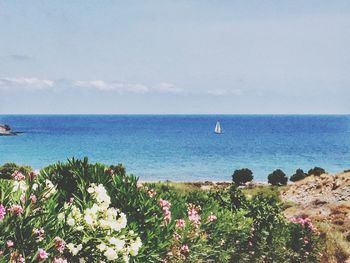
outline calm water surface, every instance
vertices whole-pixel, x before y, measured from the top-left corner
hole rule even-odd
[[[256,181],[266,181],[267,174],[277,168],[281,168],[290,175],[297,168],[309,169],[314,166],[320,166],[331,172],[335,172],[350,168],[350,115],[311,116],[290,115],[286,116],[276,115],[112,115],[0,115],[0,123],[9,124],[14,130],[25,132],[19,136],[7,137],[0,137],[0,163],[13,162],[28,164],[36,168],[43,167],[53,162],[65,160],[69,157],[89,157],[91,161],[109,163],[122,163],[127,167],[127,171],[138,176],[143,180],[175,180],[179,181],[212,180],[230,180],[233,170],[244,167],[252,168]],[[221,136],[214,133],[214,127],[218,119],[224,132]]]

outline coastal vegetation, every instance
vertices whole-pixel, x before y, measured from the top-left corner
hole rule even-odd
[[[135,176],[127,175],[122,165],[90,164],[86,158],[82,160],[71,159],[64,163],[56,163],[44,168],[40,172],[12,164],[3,165],[0,170],[0,262],[7,262],[151,262],[319,262],[322,250],[320,232],[308,217],[300,216],[287,219],[283,213],[283,206],[275,186],[266,191],[262,188],[254,193],[246,194],[235,182],[225,187],[214,187],[207,190],[191,187],[181,188],[180,184],[162,183],[140,183]]]
[[[253,180],[253,173],[250,169],[244,168],[243,169],[235,170],[232,176],[232,181],[238,185],[244,185],[244,184]]]
[[[280,169],[276,169],[276,170],[272,172],[272,173],[268,175],[268,183],[274,185],[278,186],[279,185],[286,185],[288,180],[288,178],[284,172]]]

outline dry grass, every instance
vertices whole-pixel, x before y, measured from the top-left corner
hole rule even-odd
[[[324,242],[324,249],[322,252],[322,258],[321,263],[345,263],[350,256],[350,249],[349,242],[347,242],[345,235],[339,231],[334,231],[333,225],[326,223],[318,223],[317,226],[321,233],[321,237],[323,238]]]

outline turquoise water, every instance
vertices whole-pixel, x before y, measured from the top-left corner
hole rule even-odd
[[[314,166],[320,166],[331,172],[337,172],[350,168],[350,115],[333,115],[327,116],[301,115],[188,115],[0,115],[0,123],[9,124],[13,129],[25,133],[11,137],[0,137],[0,163],[9,162],[28,164],[36,168],[43,167],[53,162],[65,160],[69,157],[82,157],[87,156],[93,161],[108,163],[123,163],[129,172],[138,176],[143,180],[170,180],[185,181],[208,180],[230,180],[232,172],[237,168],[247,167],[253,170],[256,181],[265,181],[268,174],[276,168],[280,168],[290,175],[298,168],[308,169]],[[224,133],[219,135],[213,132],[217,120],[219,120]]]

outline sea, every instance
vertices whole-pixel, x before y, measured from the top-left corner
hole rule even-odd
[[[79,158],[88,157],[91,162],[100,162],[108,164],[122,163],[127,168],[127,173],[137,175],[142,181],[157,181],[161,180],[184,181],[230,181],[234,169],[247,168],[252,169],[255,181],[266,182],[268,174],[278,168],[290,176],[300,167],[306,171],[315,166],[319,166],[331,173],[341,172],[350,168],[350,115],[0,115],[0,123],[9,124],[14,131],[24,132],[16,136],[0,136],[0,164],[10,162],[30,165],[36,170],[58,161],[63,162],[72,157]],[[223,132],[219,134],[213,133],[217,121],[219,121]]]

